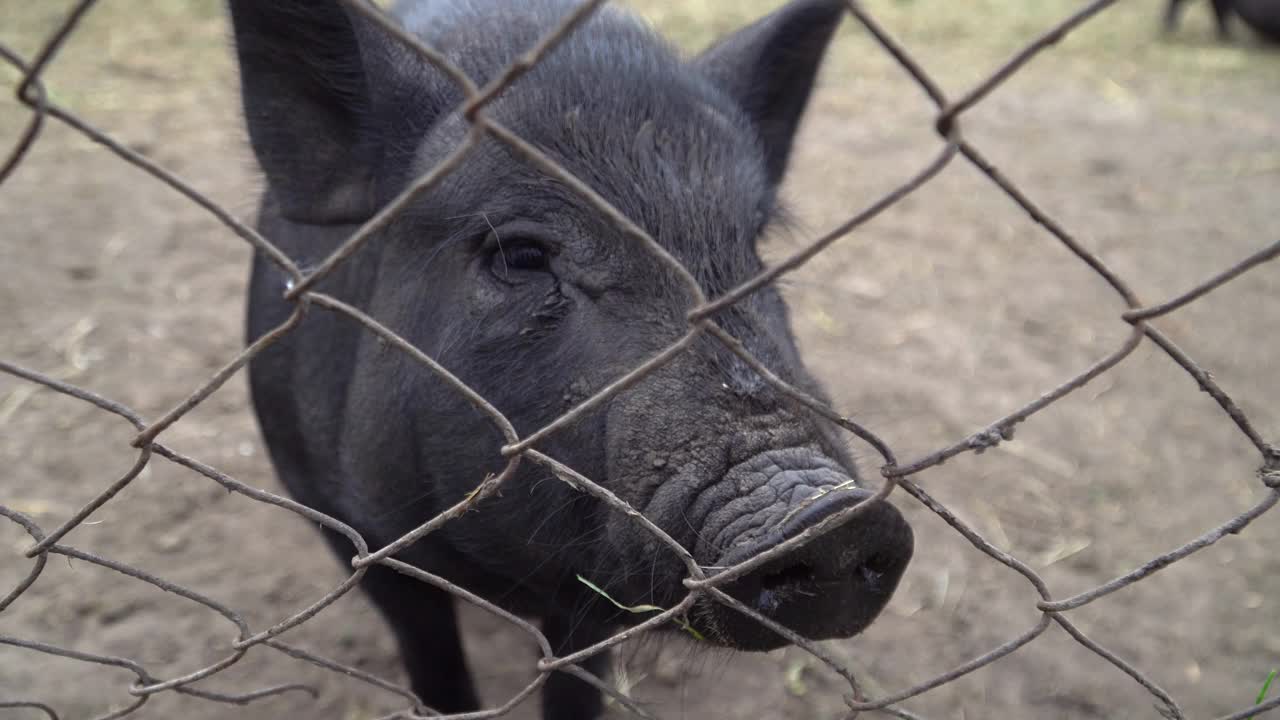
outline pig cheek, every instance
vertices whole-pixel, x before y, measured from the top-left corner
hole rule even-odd
[[[485,282],[473,282],[467,284],[466,307],[471,308],[473,316],[479,316],[499,310],[507,300],[506,294],[493,283]]]

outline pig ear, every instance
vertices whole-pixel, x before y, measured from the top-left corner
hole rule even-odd
[[[728,37],[702,53],[696,60],[697,66],[740,105],[756,128],[765,149],[768,174],[772,183],[780,182],[785,171],[795,133],[813,87],[817,71],[829,43],[846,10],[842,0],[796,0],[785,7]]]
[[[241,81],[241,92],[250,143],[285,217],[296,221],[319,224],[357,221],[373,213],[375,171],[382,165],[386,133],[378,119],[412,79],[404,75],[423,72],[421,64],[410,61],[387,34],[358,12],[346,10],[337,0],[229,0]],[[423,92],[413,93],[415,116],[432,109],[421,107]]]

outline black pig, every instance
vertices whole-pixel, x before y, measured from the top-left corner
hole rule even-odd
[[[1280,44],[1280,0],[1212,0],[1219,37],[1224,40],[1230,38],[1229,17],[1234,14],[1266,40]],[[1166,10],[1165,23],[1166,31],[1171,32],[1176,29],[1185,0],[1170,0]]]
[[[532,432],[683,335],[691,295],[674,274],[566,187],[491,138],[318,287],[366,311],[441,363],[498,407],[522,434]],[[763,270],[755,244],[782,217],[776,194],[820,61],[844,11],[839,0],[799,0],[685,61],[638,19],[609,6],[599,12],[484,110],[586,182],[685,263],[710,298]],[[437,164],[468,133],[457,86],[366,18],[335,0],[230,0],[249,140],[267,180],[258,227],[302,266],[314,266],[417,175]],[[663,368],[539,444],[540,449],[608,487],[685,545],[703,566],[725,566],[750,557],[869,496],[834,430],[787,402],[753,370],[713,340],[704,337]],[[432,373],[342,315],[312,311],[300,328],[251,362],[251,394],[274,466],[291,493],[302,502],[351,524],[377,549],[467,496],[487,473],[501,470],[503,437],[488,419]],[[576,580],[581,574],[621,603],[669,606],[684,596],[682,563],[634,522],[526,460],[499,493],[396,556],[540,622],[557,653],[572,653],[633,619]],[[912,553],[912,531],[895,509],[881,502],[830,533],[732,584],[733,595],[809,638],[848,637],[867,627],[887,603]],[[474,711],[479,704],[465,663],[450,595],[376,565],[363,584],[396,633],[415,693],[438,712]],[[450,57],[480,85],[498,74],[573,8],[568,0],[401,2],[394,12],[406,29]],[[771,371],[820,398],[823,393],[801,364],[783,300],[769,287],[716,316]],[[688,622],[711,644],[751,650],[778,648],[785,640],[731,609],[707,601],[694,607]],[[261,256],[253,264],[247,335],[254,340],[291,313],[283,276]],[[555,672],[544,687],[545,718],[594,718],[602,708],[598,692],[575,677]],[[339,555],[351,557],[350,543],[336,538]],[[600,655],[583,664],[601,673]]]

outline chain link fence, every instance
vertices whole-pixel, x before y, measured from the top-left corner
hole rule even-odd
[[[305,272],[273,244],[184,181],[50,99],[40,79],[96,0],[80,0],[34,57],[25,58],[0,44],[0,57],[20,72],[16,96],[32,112],[25,131],[0,166],[0,184],[19,166],[50,120],[68,125],[200,206],[273,262],[288,279],[287,297],[296,307],[288,321],[253,343],[163,416],[150,421],[120,403],[42,372],[0,360],[0,370],[115,414],[133,426],[135,461],[131,469],[57,527],[45,528],[20,512],[0,505],[0,514],[26,531],[35,542],[22,553],[32,562],[28,576],[0,598],[0,613],[34,585],[52,554],[92,563],[206,606],[235,626],[236,638],[218,661],[175,677],[161,677],[134,660],[89,653],[1,633],[0,644],[133,672],[130,705],[103,715],[104,719],[130,716],[158,693],[177,693],[211,702],[239,704],[290,691],[315,693],[303,685],[282,685],[233,694],[206,691],[195,684],[236,664],[252,647],[261,646],[367,683],[402,699],[405,707],[387,718],[435,717],[407,688],[285,642],[287,631],[311,620],[354,587],[375,563],[442,589],[511,623],[534,640],[541,651],[534,680],[502,705],[464,715],[469,718],[501,717],[531,696],[553,672],[566,672],[594,685],[640,718],[650,712],[579,665],[581,661],[665,624],[676,622],[700,599],[709,598],[751,618],[807,651],[847,681],[848,717],[870,712],[915,719],[900,704],[1014,653],[1056,624],[1084,647],[1150,692],[1161,715],[1179,720],[1187,716],[1172,694],[1075,626],[1069,612],[1140,581],[1240,530],[1280,502],[1280,448],[1264,439],[1235,402],[1207,371],[1148,321],[1178,310],[1280,253],[1280,242],[1263,248],[1173,298],[1155,304],[1145,303],[1117,274],[1006,177],[962,134],[962,116],[1042,52],[1116,1],[1093,1],[1030,43],[973,88],[952,100],[921,66],[859,3],[850,0],[847,11],[895,61],[936,107],[937,155],[911,178],[840,225],[721,297],[707,298],[689,271],[642,229],[535,147],[485,114],[486,105],[536,64],[604,4],[603,0],[587,0],[494,80],[481,88],[441,54],[407,34],[377,8],[361,0],[343,0],[351,10],[365,15],[452,79],[465,93],[470,134],[441,164],[419,178],[318,267]],[[881,697],[867,697],[855,675],[827,651],[725,594],[721,586],[817,537],[865,510],[871,501],[847,509],[755,558],[711,575],[680,544],[606,488],[536,449],[539,442],[668,362],[702,336],[714,337],[787,397],[871,445],[882,458],[883,483],[872,501],[903,491],[939,517],[981,552],[1024,577],[1038,595],[1039,621],[1012,639],[938,676]],[[901,459],[876,433],[777,378],[716,322],[715,314],[787,274],[921,187],[960,158],[980,171],[995,187],[1108,284],[1124,307],[1116,319],[1132,327],[1121,346],[1039,397],[952,444],[918,458]],[[531,164],[570,189],[684,282],[695,301],[687,311],[688,330],[679,340],[539,430],[522,438],[500,411],[431,358],[358,309],[313,288],[359,249],[389,220],[461,164],[484,137],[495,138]],[[1153,343],[1189,374],[1259,452],[1263,499],[1240,515],[1110,581],[1072,597],[1058,597],[1027,563],[1001,550],[922,488],[911,476],[962,453],[983,451],[1008,439],[1020,423],[1117,366],[1145,342]],[[372,548],[346,524],[278,495],[252,487],[162,443],[163,433],[204,401],[258,353],[284,337],[318,311],[345,315],[409,356],[487,415],[505,438],[503,471],[480,479],[470,495],[384,548]],[[595,645],[558,658],[539,628],[448,581],[391,556],[485,501],[526,461],[547,467],[557,478],[627,516],[668,547],[685,563],[687,592],[681,602]],[[66,545],[61,541],[131,483],[156,457],[182,466],[233,492],[301,516],[346,537],[354,548],[349,578],[309,605],[267,628],[252,628],[236,610],[202,594],[127,564]],[[0,708],[29,708],[55,719],[59,716],[42,698],[4,698]],[[1259,716],[1280,706],[1280,696],[1218,719],[1235,720]]]

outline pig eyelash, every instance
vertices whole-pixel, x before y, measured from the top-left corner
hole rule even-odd
[[[493,244],[489,251],[489,269],[500,280],[510,283],[515,275],[520,273],[549,272],[552,252],[539,241],[529,238],[514,237],[505,240],[495,231],[489,234],[488,238]]]
[[[549,262],[549,255],[545,249],[531,241],[517,244],[513,247],[501,248],[500,252],[505,267],[508,271],[513,269],[522,270],[546,270]]]

